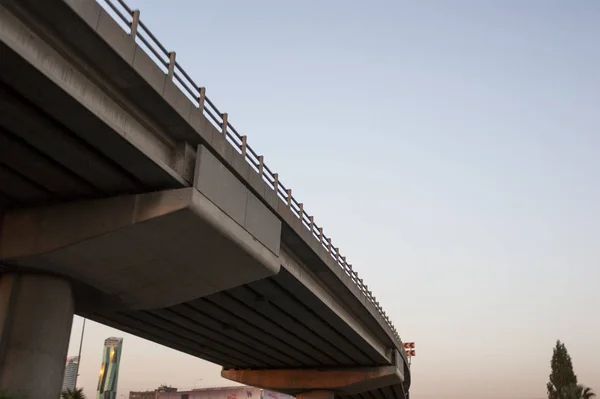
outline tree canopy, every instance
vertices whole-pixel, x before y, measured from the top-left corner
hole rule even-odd
[[[61,399],[84,399],[86,398],[84,393],[83,392],[83,388],[75,388],[74,390],[68,389],[67,390],[62,392],[61,397]]]
[[[592,399],[596,396],[592,389],[579,384],[576,374],[574,372],[571,358],[564,344],[559,339],[554,348],[551,363],[551,373],[547,385],[548,399]]]
[[[573,384],[575,385],[570,385],[561,389],[559,393],[559,399],[591,399],[597,396],[594,393],[591,388],[582,386],[583,385],[579,385]]]
[[[576,386],[578,382],[577,377],[574,372],[571,358],[564,344],[559,340],[558,340],[554,349],[551,362],[551,373],[547,385],[548,399],[561,399],[561,390],[567,389],[571,386]]]

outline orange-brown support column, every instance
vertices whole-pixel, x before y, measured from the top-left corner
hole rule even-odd
[[[325,390],[318,390],[314,391],[310,391],[295,395],[297,399],[334,399],[335,395],[333,391]]]

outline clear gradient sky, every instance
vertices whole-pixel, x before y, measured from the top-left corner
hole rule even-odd
[[[281,0],[129,0],[130,5],[140,8],[142,19],[169,49],[175,50],[181,63],[237,128],[300,200],[368,283],[404,338],[418,343],[413,365],[413,399],[531,399],[544,397],[552,348],[557,338],[565,341],[580,380],[600,393],[600,68],[600,1],[536,0],[439,0],[435,1]],[[85,338],[80,380],[89,396],[95,390],[104,337],[115,335],[125,337],[120,378],[120,395],[166,383],[181,387],[220,385],[219,367],[91,322]],[[76,318],[69,352],[76,355],[82,321]]]

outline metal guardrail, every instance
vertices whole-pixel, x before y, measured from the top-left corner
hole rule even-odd
[[[397,331],[389,318],[363,280],[359,278],[357,273],[340,253],[339,248],[333,246],[331,238],[326,236],[323,232],[323,228],[318,226],[314,221],[314,217],[309,215],[304,209],[304,205],[296,200],[292,195],[292,190],[284,186],[279,180],[278,174],[271,171],[264,162],[264,157],[256,153],[247,143],[247,136],[239,134],[235,128],[229,122],[227,113],[222,113],[206,96],[205,88],[197,85],[176,60],[175,52],[169,52],[157,39],[140,19],[140,11],[131,9],[123,0],[95,0],[110,12],[115,20],[157,64],[161,69],[196,106],[203,109],[203,113],[212,124],[224,134],[227,140],[239,154],[243,155],[245,159],[251,166],[276,193],[281,200],[287,203],[291,211],[322,245],[336,262],[352,280],[360,290],[377,309],[398,340],[401,341]]]

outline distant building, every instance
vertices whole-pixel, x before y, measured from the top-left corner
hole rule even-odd
[[[177,388],[171,387],[167,387],[163,385],[155,390],[153,391],[148,391],[130,392],[129,399],[158,399],[161,392],[177,392]]]
[[[68,390],[66,389],[74,390],[75,386],[78,369],[79,357],[77,356],[73,356],[67,358],[64,375],[62,388],[61,392]]]
[[[129,398],[132,399],[294,399],[293,396],[283,394],[275,392],[247,386],[236,386],[238,387],[207,388],[188,390],[177,390],[146,392],[131,392]],[[156,396],[142,396],[147,394],[152,394]]]
[[[97,390],[96,399],[116,399],[119,367],[122,348],[123,339],[121,338],[110,337],[105,340],[102,362]]]
[[[130,391],[129,395],[129,399],[157,399],[158,395],[157,391],[138,391],[136,392]]]

